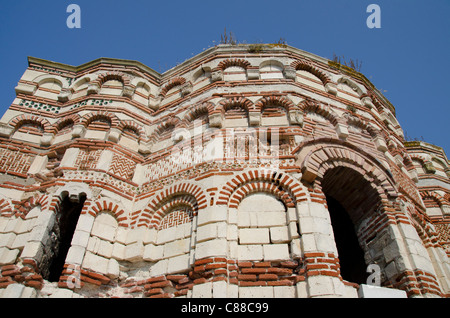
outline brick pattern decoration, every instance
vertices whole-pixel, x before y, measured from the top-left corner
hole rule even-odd
[[[219,191],[219,195],[216,204],[219,205],[229,204],[227,206],[236,208],[245,194],[255,191],[267,191],[276,195],[285,200],[285,204],[289,207],[296,203],[306,199],[304,198],[305,194],[300,183],[290,176],[281,172],[272,170],[261,170],[255,169],[236,176],[232,179]],[[239,192],[236,190],[243,186],[243,192]],[[255,182],[250,185],[253,180]],[[280,186],[283,190],[279,190]]]
[[[321,70],[316,66],[314,64],[312,61],[305,59],[307,58],[303,58],[295,61],[291,63],[291,66],[296,70],[304,70],[309,72],[316,76],[321,80],[324,85],[330,82],[332,82],[330,78],[325,72]]]
[[[136,163],[134,160],[130,159],[127,157],[120,154],[114,153],[113,158],[111,162],[111,164],[109,168],[109,172],[119,177],[127,180],[132,178],[135,169]]]
[[[42,117],[41,117],[34,115],[27,114],[23,114],[15,117],[9,121],[9,125],[13,127],[14,127],[14,131],[18,130],[22,125],[27,124],[37,125],[37,126],[41,127],[44,132],[50,132],[52,126],[48,120]]]
[[[262,98],[255,103],[255,107],[259,112],[263,112],[261,111],[268,106],[279,106],[284,108],[287,112],[298,109],[294,104],[289,98],[285,96],[281,96],[271,95],[272,96],[264,97]]]
[[[81,214],[89,214],[95,217],[99,213],[104,211],[109,212],[117,219],[118,225],[124,227],[128,227],[128,220],[127,215],[123,207],[117,203],[107,198],[99,198],[94,201],[86,200],[83,207]]]
[[[251,67],[251,63],[244,59],[239,59],[235,58],[237,59],[226,59],[222,61],[218,64],[217,68],[223,71],[224,70],[230,67],[234,66],[241,67],[245,69]]]
[[[36,272],[35,263],[25,260],[24,261],[24,266],[20,266],[12,264],[10,265],[5,265],[0,267],[0,289],[5,288],[11,284],[17,283],[40,290],[43,287],[44,281],[41,275]]]
[[[170,212],[160,221],[158,229],[165,229],[187,223],[191,222],[193,217],[193,213],[191,209],[187,207],[183,207],[185,208],[178,208]]]
[[[100,149],[96,150],[80,150],[80,151],[77,158],[75,162],[75,167],[76,167],[81,170],[84,170],[95,169],[98,161],[101,155],[102,151],[103,150]]]
[[[161,90],[160,95],[163,97],[165,97],[168,91],[177,86],[180,86],[186,83],[186,79],[181,77],[177,77],[170,80]]]
[[[292,260],[288,260],[279,262],[261,261],[235,261],[229,263],[236,263],[229,267],[230,282],[239,285],[240,287],[261,286],[294,286],[297,282],[304,281],[306,277],[306,272],[302,261]]]
[[[26,174],[30,167],[32,159],[31,156],[21,152],[20,149],[13,147],[8,147],[8,149],[0,148],[0,173],[6,173],[22,177],[26,177]]]

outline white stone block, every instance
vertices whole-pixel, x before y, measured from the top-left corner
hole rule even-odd
[[[210,223],[202,226],[198,226],[197,230],[197,234],[196,238],[197,242],[201,242],[217,238],[217,224],[215,223]]]
[[[46,226],[35,226],[31,232],[30,231],[29,241],[37,242],[41,242],[45,245],[50,235]]]
[[[68,167],[74,167],[76,159],[77,159],[80,149],[78,148],[70,148],[66,150],[62,159],[60,165],[61,168]]]
[[[270,243],[269,233],[269,229],[267,228],[242,228],[244,229],[239,229],[239,243],[242,244],[265,244]]]
[[[172,257],[168,259],[168,273],[177,273],[184,272],[190,269],[190,258],[189,254],[183,254],[185,255],[181,255],[174,257]]]
[[[117,260],[123,260],[125,256],[125,245],[115,242],[113,245],[113,249],[111,257]]]
[[[41,259],[43,252],[43,247],[41,243],[42,242],[37,242],[29,241],[25,246],[20,256],[22,258],[26,258]],[[0,261],[4,261],[4,254],[0,259]]]
[[[38,173],[45,168],[48,162],[48,157],[46,156],[36,156],[33,161],[27,173],[33,175]]]
[[[59,288],[61,289],[56,289],[55,292],[50,295],[49,298],[72,298],[74,293],[72,290],[64,288]]]
[[[314,234],[315,239],[317,248],[319,251],[335,253],[337,256],[337,250],[333,235],[328,235],[322,234],[318,233],[320,234]]]
[[[76,230],[72,238],[71,245],[77,245],[83,247],[87,247],[90,236],[89,232],[82,231],[78,230]]]
[[[36,298],[37,296],[37,292],[35,288],[29,287],[24,287],[24,288],[20,297],[23,298]]]
[[[230,297],[228,294],[228,285],[226,281],[217,281],[212,283],[212,298],[225,298]]]
[[[78,221],[76,230],[79,231],[83,231],[89,233],[90,233],[94,224],[95,217],[89,214],[82,214],[78,219]]]
[[[294,286],[274,286],[273,288],[274,296],[272,297],[277,298],[295,298],[296,296],[296,291]]]
[[[85,254],[85,255],[84,259],[82,263],[82,267],[87,269],[90,270],[101,273],[106,275],[108,271],[108,266],[109,260],[100,256],[94,254],[88,251]]]
[[[3,265],[14,264],[20,251],[19,249],[12,249],[12,250],[5,247],[0,247],[0,265]],[[39,250],[38,256],[42,256],[42,250],[43,249]],[[28,253],[28,254],[32,255],[32,252]]]
[[[69,264],[80,265],[83,263],[84,256],[86,251],[86,248],[81,246],[80,246],[75,245],[71,246],[66,257],[66,258],[65,262]]]
[[[274,291],[272,286],[267,286],[263,287],[239,287],[239,298],[274,298]]]
[[[290,245],[290,253],[292,258],[299,258],[302,256],[302,252],[300,239],[294,239],[289,243]]]
[[[176,234],[177,228],[175,227],[170,227],[170,228],[159,230],[157,234],[157,238],[156,243],[159,244],[157,245],[162,244],[175,240],[177,236]]]
[[[300,281],[302,282],[298,282],[295,287],[296,288],[296,292],[297,298],[308,298],[308,289],[306,281]]]
[[[106,258],[110,258],[112,256],[113,248],[114,245],[110,242],[103,240],[99,240],[99,245],[98,249],[97,254]]]
[[[25,286],[21,284],[14,283],[9,285],[8,285],[3,293],[2,298],[20,298],[25,287]]]
[[[97,169],[105,171],[109,171],[109,167],[113,158],[114,153],[112,151],[108,150],[103,150],[98,160],[96,168]]]
[[[146,229],[145,233],[144,231],[143,243],[146,244],[151,244],[149,243],[155,244],[156,242],[157,234],[157,230],[153,228],[149,229]]]
[[[164,252],[164,245],[160,245],[146,244],[144,248],[143,259],[146,261],[154,262],[159,260],[163,258]]]
[[[298,231],[298,226],[297,222],[290,222],[288,225],[288,230],[289,238],[292,239],[299,238],[300,236],[299,232]]]
[[[42,211],[41,211],[36,221],[35,226],[45,226],[48,231],[53,227],[55,218],[56,217],[54,212],[49,210],[44,210]]]
[[[23,233],[16,236],[13,243],[10,247],[12,249],[23,249],[23,248],[29,240],[29,233]]]
[[[238,260],[262,260],[263,258],[263,249],[262,245],[238,245]]]
[[[163,259],[154,264],[150,269],[150,276],[156,276],[163,275],[167,274],[168,263],[168,259]]]
[[[311,252],[319,250],[317,248],[317,246],[315,240],[314,234],[310,233],[311,234],[306,234],[302,235],[300,239],[301,243],[301,248],[302,248],[304,252]]]
[[[257,221],[258,227],[266,227],[279,226],[283,226],[287,224],[286,221],[286,213],[284,212],[263,212],[261,213],[257,213]]]
[[[202,284],[196,285],[194,285],[192,291],[192,297],[195,298],[212,298],[212,282],[207,282]]]
[[[109,259],[108,263],[107,272],[107,276],[113,279],[119,277],[120,273],[120,267],[118,262],[114,259]]]
[[[125,252],[124,259],[127,261],[132,262],[136,262],[142,260],[144,248],[144,246],[142,242],[136,242],[125,247]]]
[[[179,240],[173,241],[165,244],[164,247],[164,252],[163,257],[166,258],[181,255],[189,252],[190,246],[190,239],[181,239]]]
[[[115,237],[115,242],[118,242],[125,245],[127,244],[127,237],[130,230],[130,229],[122,227],[118,227],[116,230]]]
[[[99,222],[94,222],[94,224],[92,228],[91,235],[93,235],[105,240],[109,241],[114,242],[115,240],[116,227],[105,224],[103,224]]]
[[[359,287],[358,292],[358,296],[361,298],[407,298],[407,295],[405,291],[396,289],[382,287],[374,286],[363,284],[362,283]]]
[[[125,244],[131,244],[139,241],[143,242],[144,234],[146,230],[146,228],[142,227],[136,227],[138,228],[134,228],[127,231],[127,234]]]
[[[273,261],[286,260],[290,258],[288,244],[267,244],[263,246],[264,260],[267,261]]]
[[[211,240],[199,243],[196,245],[195,254],[196,259],[200,259],[208,257],[226,257],[228,248],[226,239],[214,239],[216,240]]]
[[[324,276],[319,275],[315,276],[312,276],[308,277],[308,286],[309,290],[308,293],[311,297],[320,296],[331,295],[335,295],[334,291],[333,282],[329,276]]]
[[[237,225],[233,224],[227,226],[227,234],[226,236],[228,240],[233,241],[237,241],[238,239],[238,229]]]
[[[226,222],[228,217],[228,213],[227,208],[226,206],[215,206],[211,207],[208,207],[204,209],[199,210],[197,220],[197,226],[203,225],[208,223],[219,222]]]
[[[11,248],[16,238],[16,234],[11,232],[7,233],[0,234],[0,247],[4,247]]]
[[[269,228],[270,234],[270,239],[271,243],[286,243],[290,241],[288,230],[288,227],[286,226],[279,226],[277,227],[273,227]]]

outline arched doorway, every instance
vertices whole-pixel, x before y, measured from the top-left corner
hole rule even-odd
[[[84,203],[86,199],[86,195],[83,193],[79,195],[68,195],[67,192],[63,192],[60,212],[57,214],[55,223],[52,232],[52,237],[51,241],[52,249],[52,256],[49,261],[49,265],[43,276],[51,282],[58,282],[63,270],[66,257],[68,253],[78,220],[82,210]]]
[[[341,276],[345,280],[360,284],[365,283],[368,276],[366,271],[367,265],[364,258],[364,246],[360,243],[359,236],[363,233],[359,233],[360,226],[364,219],[376,209],[380,201],[378,193],[371,185],[359,172],[347,167],[335,167],[327,171],[324,175],[321,181],[322,190],[326,197],[329,212],[339,259]]]

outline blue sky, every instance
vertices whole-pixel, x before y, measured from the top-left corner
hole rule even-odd
[[[450,157],[450,100],[447,94],[450,90],[450,0],[419,1],[411,0],[284,0],[272,1],[260,0],[158,1],[130,0],[126,1],[102,0],[69,0],[11,1],[1,0],[0,5],[0,111],[2,115],[13,101],[15,95],[14,88],[27,66],[27,55],[73,65],[79,65],[101,57],[107,57],[137,60],[159,72],[163,72],[219,42],[225,27],[234,34],[239,42],[256,43],[271,43],[283,38],[287,44],[326,58],[332,58],[333,54],[362,61],[362,72],[395,106],[398,120],[409,138],[423,140],[442,147]],[[381,29],[369,29],[366,24],[367,16],[366,8],[370,3],[379,4],[381,11]],[[81,29],[69,29],[65,23],[69,14],[65,11],[70,3],[78,4],[81,9]]]

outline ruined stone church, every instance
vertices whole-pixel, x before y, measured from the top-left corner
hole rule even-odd
[[[16,96],[0,121],[0,297],[135,298],[175,297],[200,298],[427,297],[449,297],[450,291],[450,164],[442,148],[422,141],[407,142],[396,118],[396,109],[364,75],[349,67],[287,45],[258,44],[254,45],[217,45],[161,74],[137,61],[101,58],[76,67],[29,56],[27,68],[15,88]]]

